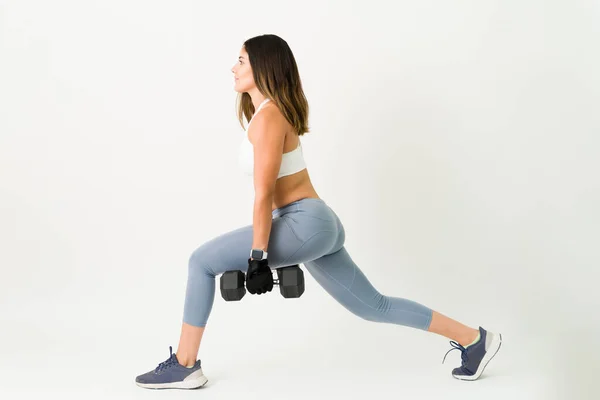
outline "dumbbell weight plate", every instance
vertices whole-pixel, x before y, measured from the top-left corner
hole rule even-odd
[[[228,271],[223,274],[220,279],[220,288],[222,297],[227,301],[238,301],[242,299],[246,293],[245,284],[245,276],[243,272],[239,270],[233,271]]]
[[[278,281],[281,295],[285,298],[298,298],[303,294],[305,289],[303,272],[298,265],[294,265],[277,269]]]

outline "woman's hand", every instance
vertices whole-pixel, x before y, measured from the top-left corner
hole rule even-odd
[[[273,282],[273,276],[270,268],[268,265],[268,260],[256,260],[249,258],[248,261],[248,269],[246,275],[246,288],[250,294],[263,294],[272,291],[274,283]]]

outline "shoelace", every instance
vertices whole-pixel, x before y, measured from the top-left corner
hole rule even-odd
[[[461,357],[462,361],[461,368],[465,369],[464,368],[468,361],[467,350],[467,349],[458,343],[454,341],[450,341],[450,343],[453,348],[448,351],[444,357],[442,364],[443,364],[447,355],[452,351],[457,349],[461,351]]]
[[[173,354],[172,350],[172,346],[169,346],[170,356],[166,361],[162,362],[156,367],[155,372],[159,372],[172,366],[178,364],[178,362],[175,355]]]

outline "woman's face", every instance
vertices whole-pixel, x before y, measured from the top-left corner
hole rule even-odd
[[[248,55],[243,47],[240,52],[238,62],[233,66],[232,71],[234,75],[235,83],[234,89],[240,93],[248,92],[252,89],[256,87],[253,76],[252,69],[249,62]]]

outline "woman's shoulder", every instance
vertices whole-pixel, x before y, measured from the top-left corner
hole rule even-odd
[[[269,136],[274,135],[285,135],[289,128],[289,123],[279,108],[271,102],[267,102],[262,108],[252,119],[252,123],[248,129],[248,134],[251,139],[265,135]]]

